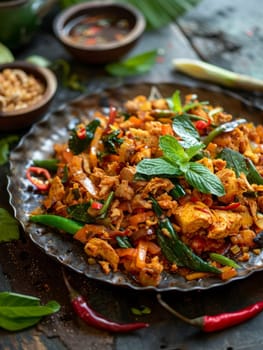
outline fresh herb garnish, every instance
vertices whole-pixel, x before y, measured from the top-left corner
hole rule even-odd
[[[0,165],[5,165],[3,164],[7,163],[10,149],[10,145],[18,141],[19,137],[15,135],[12,135],[5,137],[0,140]]]
[[[184,105],[182,104],[180,94],[180,90],[176,90],[171,97],[166,99],[170,109],[175,112],[179,114],[189,111],[191,109],[201,106],[209,104],[209,102],[208,101],[204,101],[198,102],[200,101],[189,102]]]
[[[27,328],[39,322],[43,316],[50,315],[60,310],[60,305],[55,301],[50,301],[45,305],[40,305],[40,299],[35,297],[16,293],[8,292],[0,292],[0,327],[10,331],[17,331],[22,329]]]
[[[205,146],[201,143],[197,144],[186,149],[184,149],[177,139],[170,135],[160,136],[159,144],[164,156],[160,158],[150,159],[145,159],[137,164],[137,173],[149,176],[157,176],[161,174],[167,174],[168,176],[184,176],[188,183],[198,190],[203,193],[210,193],[219,196],[223,196],[225,193],[223,185],[217,176],[210,172],[208,168],[199,163],[191,162],[191,159]],[[157,169],[156,167],[158,163],[159,167]]]
[[[94,223],[94,217],[93,217],[88,214],[88,210],[90,206],[90,203],[80,203],[82,204],[77,204],[67,207],[67,212],[69,215],[69,217],[75,220],[86,223]]]
[[[106,71],[110,74],[114,76],[118,76],[121,77],[137,75],[143,74],[148,72],[152,67],[155,64],[158,53],[158,51],[156,50],[152,50],[135,56],[119,62],[107,64],[105,67]]]
[[[8,211],[3,208],[0,208],[0,228],[1,226],[0,235],[0,242],[8,242],[10,241],[19,239],[19,226],[18,222]]]
[[[200,136],[197,130],[196,129],[188,116],[183,114],[176,117],[173,120],[172,126],[174,131],[182,140],[183,141],[180,141],[181,145],[186,148],[190,146],[200,144]]]
[[[100,121],[96,119],[92,121],[86,126],[86,133],[84,138],[82,138],[78,137],[77,130],[75,129],[71,130],[70,136],[69,139],[69,147],[72,152],[77,155],[78,154],[85,150],[89,145],[93,138],[97,127],[100,125]]]
[[[105,200],[101,209],[97,211],[95,217],[94,215],[90,215],[88,211],[91,205],[91,202],[72,205],[67,208],[67,211],[70,217],[71,218],[78,221],[86,223],[94,223],[97,221],[105,218],[107,214],[109,207],[111,204],[114,197],[114,192],[112,191]]]
[[[262,185],[263,183],[263,178],[258,172],[251,160],[243,156],[243,155],[236,151],[229,148],[225,148],[218,154],[218,158],[220,158],[226,161],[227,165],[227,167],[233,169],[237,177],[240,177],[241,173],[245,174],[249,183],[254,184]]]
[[[103,136],[102,139],[106,153],[107,154],[116,154],[117,152],[116,147],[122,144],[123,143],[123,139],[118,137],[120,133],[120,130],[113,130],[112,132]]]

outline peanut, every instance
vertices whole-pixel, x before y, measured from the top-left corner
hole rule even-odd
[[[45,87],[44,84],[31,74],[29,74],[21,69],[13,69],[5,68],[0,74],[0,112],[9,112],[17,110],[31,106],[37,103],[42,97],[45,91]]]

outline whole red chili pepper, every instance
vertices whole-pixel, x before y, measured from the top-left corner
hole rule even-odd
[[[90,307],[85,299],[76,291],[71,287],[66,277],[63,273],[65,283],[69,291],[71,299],[72,306],[76,314],[87,324],[94,327],[112,332],[116,332],[123,333],[137,330],[143,328],[150,326],[148,323],[138,322],[122,324],[120,323],[114,322],[105,318]]]
[[[48,170],[44,168],[31,166],[27,169],[26,174],[27,179],[39,190],[44,191],[48,190],[48,189],[50,185],[49,181],[51,178],[51,176]]]
[[[202,316],[192,319],[190,319],[182,315],[172,308],[165,302],[162,299],[160,294],[157,294],[158,301],[165,309],[185,322],[199,328],[205,332],[212,332],[222,330],[239,324],[255,316],[263,310],[263,301],[258,302],[254,304],[250,305],[235,312],[223,313],[211,316],[207,315]]]

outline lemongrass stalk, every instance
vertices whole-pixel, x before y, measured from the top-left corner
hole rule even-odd
[[[231,88],[238,89],[254,91],[263,91],[263,80],[258,79],[244,74],[239,74],[229,70],[201,61],[192,59],[173,59],[172,63],[174,67],[177,71],[188,75],[192,77],[211,82]]]

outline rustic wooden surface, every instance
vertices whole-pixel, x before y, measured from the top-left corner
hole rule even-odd
[[[177,350],[190,349],[231,350],[244,349],[253,350],[262,349],[263,337],[263,313],[252,320],[234,328],[213,334],[204,334],[174,318],[157,305],[154,292],[137,292],[115,288],[107,285],[86,279],[71,271],[67,271],[72,284],[91,300],[93,306],[109,317],[124,321],[136,320],[129,310],[133,306],[148,305],[152,310],[152,314],[139,319],[152,323],[150,328],[126,335],[114,335],[91,328],[80,322],[72,312],[66,290],[62,280],[60,265],[48,257],[32,243],[21,229],[21,237],[19,241],[0,245],[0,290],[9,290],[39,296],[44,302],[53,298],[62,304],[61,312],[46,318],[35,327],[16,333],[12,333],[0,330],[0,350],[50,350],[73,350],[77,349],[90,350],[102,349],[107,350]],[[263,8],[258,0],[215,1],[203,0],[198,6],[183,17],[177,23],[158,31],[146,33],[130,55],[159,47],[165,51],[164,60],[156,65],[150,73],[138,78],[128,80],[138,83],[142,80],[157,82],[163,81],[188,82],[192,80],[174,72],[171,65],[171,60],[176,57],[201,58],[207,61],[238,72],[250,74],[263,79],[262,53],[263,49]],[[165,297],[182,312],[192,316],[217,313],[226,310],[234,310],[259,300],[263,298],[263,272],[259,272],[242,281],[231,283],[225,286],[205,291],[165,293]],[[116,80],[105,75],[101,67],[84,66],[77,63],[69,57],[53,37],[49,19],[43,25],[42,30],[32,43],[22,51],[17,53],[17,58],[23,58],[33,54],[45,55],[51,59],[64,58],[71,60],[75,71],[84,77],[89,88],[95,90],[99,86],[116,85]],[[6,190],[6,177],[8,173],[8,166],[2,166],[0,170],[0,206],[12,211],[8,203],[8,196]],[[54,111],[59,105],[79,95],[61,87],[51,107]],[[256,105],[263,106],[263,98],[260,94],[239,92],[241,96]]]

